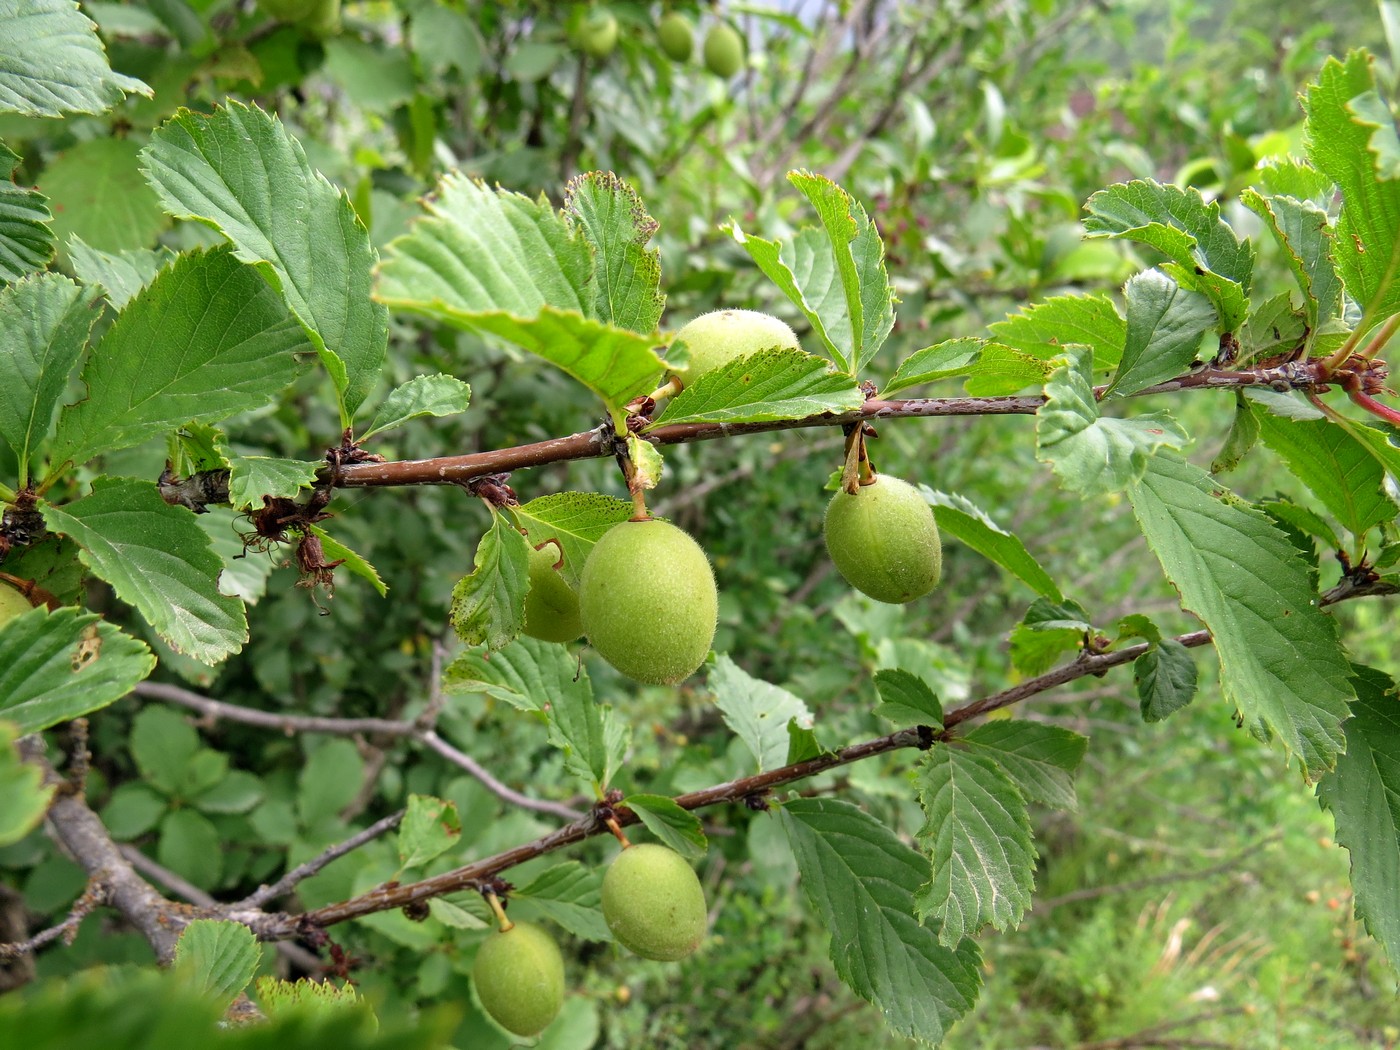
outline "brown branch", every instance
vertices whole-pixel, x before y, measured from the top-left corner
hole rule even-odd
[[[403,809],[383,818],[340,843],[334,845],[286,873],[276,882],[270,885],[264,885],[244,899],[230,906],[234,909],[259,908],[268,902],[286,895],[300,882],[318,873],[335,860],[398,826],[405,813]]]
[[[63,921],[36,934],[23,941],[0,943],[0,962],[10,961],[25,955],[32,954],[45,945],[61,938],[65,944],[71,944],[83,919],[109,900],[107,885],[100,879],[95,877],[90,879],[84,892],[72,906],[67,917]]]

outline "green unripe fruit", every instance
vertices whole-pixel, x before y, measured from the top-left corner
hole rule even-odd
[[[529,574],[529,589],[525,603],[525,619],[522,632],[532,637],[551,642],[569,642],[582,636],[583,629],[580,617],[578,596],[555,567],[560,549],[555,541],[530,551]]]
[[[579,590],[580,612],[585,633],[595,650],[622,674],[642,683],[671,684],[688,677],[706,660],[716,630],[718,602],[714,575],[703,550],[686,532],[664,521],[627,521],[610,529],[591,551],[582,571]]]
[[[517,922],[509,930],[492,933],[479,949],[473,968],[472,979],[482,1006],[498,1024],[517,1035],[527,1037],[537,1035],[554,1020],[562,1006],[565,982],[563,958],[556,942],[544,929],[529,923]]]
[[[341,0],[318,0],[312,12],[300,22],[301,28],[311,35],[319,39],[323,39],[338,34],[341,28]]]
[[[744,48],[742,39],[736,30],[724,23],[717,23],[708,30],[703,46],[703,58],[708,71],[727,80],[741,69],[744,59]]]
[[[294,23],[302,21],[314,14],[320,0],[257,0],[257,6],[270,16],[282,22]]]
[[[673,343],[683,343],[689,354],[688,364],[673,370],[684,382],[688,382],[739,357],[775,347],[800,349],[797,337],[790,326],[780,319],[771,315],[746,309],[724,309],[702,314],[683,326],[675,335]]]
[[[33,607],[29,601],[17,590],[7,584],[0,583],[0,628],[21,615],[30,611]]]
[[[669,58],[678,63],[688,62],[694,52],[694,36],[691,24],[685,16],[677,12],[670,12],[661,19],[657,26],[657,37],[662,50]]]
[[[685,859],[669,847],[653,844],[636,844],[625,849],[614,859],[605,876],[601,892],[602,911],[610,931],[622,945],[643,958],[662,961],[674,961],[689,955],[698,947],[706,931],[707,913],[703,890],[693,869]]]
[[[825,540],[830,556],[843,578],[852,586],[878,601],[895,604],[909,602],[930,592],[940,580],[942,561],[941,540],[931,508],[915,486],[896,478],[879,475],[871,485],[862,485],[854,496],[840,489],[828,505],[824,526]]]
[[[577,44],[584,52],[593,57],[602,58],[611,54],[617,44],[619,33],[619,25],[614,15],[605,9],[595,9],[588,14],[580,24],[576,36]]]

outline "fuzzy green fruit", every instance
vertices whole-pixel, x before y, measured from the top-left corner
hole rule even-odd
[[[30,611],[33,607],[29,601],[17,590],[7,584],[0,583],[0,628],[21,615]]]
[[[681,328],[674,337],[673,344],[682,342],[689,353],[689,363],[673,370],[685,383],[740,357],[774,347],[800,349],[797,337],[790,326],[780,319],[771,315],[746,309],[724,309],[700,315]]]
[[[583,629],[595,650],[622,674],[642,683],[671,684],[688,677],[706,660],[716,630],[718,602],[714,575],[703,550],[686,532],[664,521],[626,521],[610,529],[591,551],[580,576],[579,599]]]
[[[678,63],[688,62],[694,51],[694,35],[690,21],[683,15],[677,12],[670,12],[661,19],[657,26],[657,37],[662,50],[670,59]]]
[[[708,30],[703,46],[703,58],[708,71],[726,80],[736,74],[744,63],[744,47],[742,39],[736,30],[724,23],[717,23]]]
[[[861,486],[854,496],[840,489],[833,497],[826,511],[824,530],[828,552],[843,578],[852,586],[878,601],[895,604],[906,603],[931,592],[940,580],[942,561],[941,540],[931,508],[916,487],[897,478],[879,475],[872,484]]]
[[[551,642],[569,642],[582,636],[583,629],[580,617],[578,596],[555,567],[560,549],[555,542],[546,542],[542,548],[533,549],[530,553],[529,578],[530,587],[525,602],[525,618],[522,632],[532,637]]]
[[[615,49],[619,35],[619,25],[615,16],[609,11],[602,9],[595,9],[589,13],[579,25],[576,35],[576,43],[588,55],[598,58],[605,58]]]
[[[664,961],[674,961],[690,955],[703,939],[707,923],[707,909],[702,887],[693,869],[685,859],[669,847],[653,844],[636,844],[625,849],[614,859],[605,876],[601,892],[602,911],[610,931],[622,945],[643,958]]]
[[[538,925],[518,921],[509,930],[492,933],[479,949],[473,968],[472,979],[482,1006],[498,1024],[517,1035],[527,1037],[536,1035],[549,1025],[559,1013],[563,1000],[565,981],[563,957],[553,937]]]

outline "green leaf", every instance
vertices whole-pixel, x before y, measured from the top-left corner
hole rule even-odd
[[[81,464],[96,455],[132,446],[190,421],[214,422],[270,403],[293,381],[299,370],[295,354],[307,348],[302,334],[275,293],[226,249],[182,256],[127,305],[88,360],[81,375],[88,397],[67,408],[60,419],[53,457]]]
[[[20,186],[14,181],[13,174],[21,159],[0,142],[0,206],[0,282],[14,281],[28,274],[44,269],[56,253],[56,238],[51,228],[52,216],[45,196],[36,189]]]
[[[656,332],[666,299],[659,289],[661,273],[658,250],[645,247],[659,227],[632,186],[612,173],[594,171],[574,177],[567,184],[563,208],[594,250],[597,272],[597,289],[590,313],[610,325],[647,335]]]
[[[639,434],[629,434],[626,439],[627,456],[632,466],[632,483],[642,489],[654,489],[659,483],[664,470],[664,459],[658,448]]]
[[[652,427],[681,423],[709,422],[736,423],[800,418],[825,412],[838,413],[859,410],[866,396],[849,375],[833,371],[827,360],[790,348],[773,348],[742,357],[704,374],[670,401]]]
[[[1343,546],[1336,533],[1328,522],[1310,508],[1283,499],[1260,500],[1257,505],[1273,520],[1283,526],[1285,532],[1292,530],[1302,537],[1313,537],[1321,540],[1329,550],[1342,550]]]
[[[309,489],[315,484],[319,470],[326,466],[326,460],[304,461],[258,456],[234,456],[229,458],[229,504],[236,509],[262,509],[264,496],[294,498],[302,489]]]
[[[80,555],[84,565],[110,584],[118,597],[134,606],[173,649],[210,665],[241,649],[248,636],[243,603],[219,592],[217,583],[223,564],[189,509],[167,505],[152,484],[136,479],[95,480],[92,494],[62,507],[42,506],[47,528],[71,538],[83,548]]]
[[[441,897],[429,899],[429,907],[432,918],[453,929],[480,930],[495,927],[494,916],[483,906],[484,915],[479,916],[462,903],[449,901]],[[474,898],[479,901],[479,897]]]
[[[573,860],[546,869],[525,886],[514,891],[512,897],[560,925],[573,935],[587,940],[605,942],[613,939],[601,913],[601,888],[603,872]]]
[[[338,820],[338,814],[356,798],[363,784],[365,764],[356,746],[349,740],[331,738],[311,751],[298,775],[297,808],[302,824],[309,827],[334,819]]]
[[[974,753],[981,753],[995,761],[1014,783],[1026,800],[1069,811],[1078,809],[1073,778],[1087,750],[1088,738],[1072,731],[1022,719],[1007,719],[982,723],[962,736],[961,740]]]
[[[453,589],[450,618],[458,637],[469,645],[486,645],[489,649],[498,650],[509,644],[519,635],[524,622],[530,547],[524,536],[493,508],[491,526],[478,543],[472,572],[461,579]]]
[[[989,924],[1002,931],[1017,924],[1031,902],[1036,854],[1025,799],[993,754],[938,745],[925,756],[917,770],[918,794],[927,820],[916,836],[932,862],[932,880],[920,890],[915,903],[921,918],[940,921],[939,943],[950,947]]]
[[[1244,352],[1243,357],[1247,360],[1286,351],[1294,351],[1303,346],[1307,333],[1307,316],[1294,308],[1291,293],[1284,292],[1259,304],[1253,311],[1240,332],[1240,342]]]
[[[146,780],[167,795],[175,795],[179,790],[189,765],[200,749],[199,735],[183,715],[169,708],[155,706],[145,708],[135,717],[129,737],[130,751],[140,772]]]
[[[708,686],[726,723],[740,738],[756,758],[758,771],[775,769],[785,764],[790,742],[787,727],[789,720],[796,719],[800,728],[811,728],[813,717],[805,702],[786,690],[748,675],[724,653],[715,657],[708,676]]]
[[[134,685],[148,677],[157,662],[147,646],[96,615],[66,606],[51,613],[41,607],[24,614],[0,628],[0,719],[18,724],[22,734],[34,733],[106,706],[128,694]]]
[[[94,23],[67,0],[0,0],[0,25],[9,24],[9,29],[0,35],[0,110],[32,117],[58,117],[70,113],[100,114],[119,103],[127,92],[151,96],[152,90],[140,80],[112,72]]]
[[[1276,158],[1260,164],[1258,168],[1259,180],[1269,194],[1277,196],[1287,196],[1325,208],[1333,199],[1336,187],[1332,179],[1310,165],[1293,158],[1283,159]]]
[[[208,819],[192,809],[179,809],[167,813],[161,822],[155,858],[162,865],[203,889],[211,889],[217,884],[222,872],[223,847],[217,830]]]
[[[1400,310],[1400,201],[1400,180],[1379,177],[1372,139],[1385,130],[1374,118],[1354,109],[1351,103],[1375,90],[1371,56],[1363,51],[1352,51],[1344,63],[1329,57],[1316,79],[1304,92],[1306,148],[1314,165],[1335,182],[1343,197],[1334,240],[1336,263],[1349,295],[1377,320]],[[1383,124],[1394,130],[1388,118]]]
[[[368,581],[381,597],[387,596],[387,586],[374,567],[362,556],[346,546],[318,526],[310,525],[307,530],[321,542],[324,559],[327,563],[342,562],[345,570]]]
[[[927,726],[937,730],[942,728],[943,714],[941,704],[932,689],[921,678],[909,671],[896,668],[877,671],[873,679],[882,702],[875,709],[876,714],[900,725],[911,726]]]
[[[21,485],[27,483],[29,459],[51,429],[55,408],[86,345],[87,337],[98,315],[90,294],[60,274],[47,273],[30,276],[0,290],[0,342],[6,358],[6,379],[0,386],[0,434],[14,451],[20,465]]]
[[[305,978],[289,981],[270,975],[262,975],[257,978],[255,985],[258,1004],[269,1019],[274,1019],[309,1012],[319,1014],[350,1009],[358,1006],[363,1001],[349,981],[339,986],[329,981],[315,981]]]
[[[613,777],[622,764],[630,742],[630,728],[618,718],[613,708],[599,705],[594,698],[589,679],[583,669],[575,669],[576,687],[558,693],[544,709],[548,719],[550,742],[563,752],[565,769],[589,783],[598,797],[603,797]],[[567,655],[567,651],[558,645],[554,647]]]
[[[101,810],[101,820],[109,833],[116,841],[130,841],[152,830],[169,806],[167,798],[144,783],[138,782],[129,782],[118,786]]]
[[[1063,600],[1063,596],[1053,580],[1027,550],[1021,540],[998,525],[978,507],[961,495],[942,492],[920,485],[921,491],[932,507],[941,533],[953,537],[1007,571],[1042,596],[1058,602]]]
[[[1064,654],[1077,651],[1083,647],[1086,633],[1092,630],[1087,615],[1077,604],[1068,601],[1054,602],[1043,597],[1032,602],[1022,621],[1015,626],[1010,637],[1010,653],[1014,669],[1023,675],[1032,676],[1045,672]]]
[[[1073,343],[1090,347],[1093,352],[1093,370],[1098,371],[1112,369],[1119,364],[1126,338],[1126,324],[1107,294],[1057,296],[1038,304],[1023,306],[1019,312],[989,326],[989,331],[997,341],[1035,358],[1048,361],[1058,356],[1066,345]]]
[[[980,355],[986,341],[974,338],[954,338],[916,351],[902,362],[881,392],[881,397],[888,398],[900,391],[952,376],[966,374]]]
[[[361,443],[374,435],[394,428],[415,418],[448,416],[465,412],[469,406],[471,389],[468,384],[452,376],[438,374],[417,376],[391,391],[379,408],[369,427],[360,437]]]
[[[1161,721],[1176,711],[1188,705],[1194,697],[1197,687],[1197,671],[1195,663],[1186,647],[1173,639],[1164,638],[1134,662],[1134,673],[1143,721],[1150,723]]]
[[[1279,245],[1284,259],[1301,289],[1309,329],[1314,329],[1336,315],[1341,296],[1341,285],[1333,259],[1335,236],[1326,209],[1311,201],[1301,201],[1289,196],[1259,194],[1257,190],[1248,187],[1241,195],[1242,202],[1263,220]]]
[[[1205,294],[1216,308],[1224,331],[1234,331],[1245,316],[1253,263],[1253,250],[1248,241],[1241,241],[1222,217],[1218,202],[1206,204],[1197,189],[1163,185],[1151,180],[1137,180],[1110,187],[1091,196],[1086,204],[1085,230],[1088,234],[1130,239],[1149,245],[1166,255],[1175,264],[1162,267],[1183,286]]]
[[[968,369],[969,377],[964,385],[967,393],[973,396],[997,396],[1011,394],[1033,385],[1042,385],[1053,370],[1053,364],[999,343],[991,342],[985,344],[974,366]]]
[[[401,869],[408,869],[424,864],[456,845],[461,839],[462,827],[455,803],[419,794],[409,794],[405,814],[397,830],[397,848]]]
[[[340,396],[342,425],[346,427],[373,387],[383,367],[387,350],[387,310],[370,299],[374,249],[347,196],[311,168],[302,148],[277,119],[259,109],[230,101],[207,117],[184,110],[156,130],[144,152],[146,174],[168,210],[177,217],[203,222],[229,239],[239,259],[254,266],[282,296],[309,335]]]
[[[207,814],[240,814],[249,812],[263,800],[264,794],[263,785],[259,778],[245,771],[233,769],[207,789],[192,796],[190,800],[195,807]]]
[[[1212,632],[1221,664],[1221,684],[1227,700],[1235,705],[1248,724],[1263,723],[1302,762],[1305,773],[1314,780],[1333,765],[1344,744],[1341,726],[1351,697],[1347,665],[1338,644],[1336,620],[1322,612],[1307,569],[1291,541],[1262,514],[1216,484],[1203,471],[1168,453],[1154,457],[1142,478],[1128,493],[1138,522],[1166,574],[1181,595],[1183,606],[1201,618]]]
[[[386,116],[412,99],[416,85],[411,58],[401,47],[376,46],[350,33],[343,33],[326,41],[325,73],[344,93],[348,102],[358,110]]]
[[[1263,442],[1284,460],[1290,471],[1303,482],[1339,523],[1355,537],[1362,537],[1372,526],[1394,519],[1398,508],[1386,491],[1385,469],[1368,448],[1346,429],[1330,420],[1300,421],[1285,420],[1257,407],[1255,413]]]
[[[858,995],[878,1006],[892,1032],[938,1045],[955,1022],[972,1008],[981,984],[980,953],[975,943],[966,939],[953,949],[942,946],[937,932],[919,924],[914,917],[915,894],[928,875],[928,862],[899,840],[891,830],[850,803],[834,799],[814,798],[789,801],[777,813],[797,860],[804,889],[821,922],[831,933],[829,953],[839,977]]]
[[[1181,374],[1196,360],[1202,336],[1216,325],[1216,312],[1209,299],[1199,293],[1185,289],[1159,270],[1153,269],[1135,275],[1124,287],[1127,317],[1126,337],[1120,366],[1105,396],[1125,396]]]
[[[113,252],[107,252],[90,246],[79,236],[71,235],[66,245],[68,259],[76,275],[83,283],[100,286],[113,309],[120,311],[140,292],[153,281],[159,272],[178,257],[169,248],[163,247],[154,250],[142,248]]]
[[[255,936],[247,926],[238,922],[223,920],[195,919],[181,933],[175,949],[174,970],[192,983],[202,993],[210,996],[225,1010],[251,981],[261,960],[262,949]]]
[[[1220,451],[1212,462],[1210,470],[1212,474],[1223,474],[1233,470],[1256,443],[1260,429],[1258,421],[1250,401],[1238,390],[1235,399],[1235,409],[1230,430]]]
[[[1085,497],[1119,491],[1133,484],[1146,470],[1152,454],[1162,447],[1180,448],[1187,440],[1186,432],[1165,412],[1144,413],[1130,419],[1100,418],[1091,383],[1088,348],[1071,346],[1045,386],[1046,402],[1037,415],[1037,459],[1050,464],[1065,487]]]
[[[672,798],[651,794],[633,794],[625,797],[621,803],[635,812],[646,828],[665,845],[688,858],[694,859],[703,856],[707,849],[707,841],[699,819],[692,813],[682,808]]]
[[[550,539],[557,539],[563,551],[564,563],[560,570],[571,585],[577,586],[585,562],[595,543],[613,526],[629,519],[635,511],[630,501],[595,493],[565,491],[538,497],[520,506],[510,508],[520,526],[527,531],[529,545],[536,546]]]
[[[57,788],[56,784],[44,785],[44,773],[38,766],[25,763],[21,758],[15,743],[24,731],[12,722],[0,720],[0,798],[5,802],[0,808],[0,846],[8,846],[22,839],[40,823]]]
[[[104,137],[80,142],[57,156],[44,171],[43,188],[54,214],[52,226],[60,247],[76,235],[91,247],[110,252],[149,248],[169,222],[156,195],[141,177],[139,144],[132,139]]]
[[[1400,902],[1394,890],[1400,883],[1400,708],[1396,704],[1395,684],[1385,673],[1357,666],[1352,681],[1357,692],[1351,715],[1344,724],[1347,745],[1336,766],[1318,784],[1319,803],[1333,814],[1337,842],[1349,851],[1356,914],[1365,924],[1367,931],[1383,946],[1393,968],[1400,964]]]

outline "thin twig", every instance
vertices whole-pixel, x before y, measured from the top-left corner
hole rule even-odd
[[[498,780],[475,760],[443,739],[435,731],[429,730],[419,734],[416,738],[436,753],[468,772],[477,779],[489,790],[505,801],[520,807],[561,817],[567,820],[577,820],[584,814],[561,803],[531,798],[513,790]]]
[[[400,810],[383,818],[286,873],[273,884],[261,886],[257,891],[230,906],[236,909],[259,908],[268,902],[284,896],[302,881],[317,874],[332,862],[398,826],[406,811]]]
[[[108,888],[100,877],[92,877],[89,881],[85,890],[72,906],[67,917],[63,921],[36,934],[24,941],[7,943],[0,943],[0,960],[10,960],[35,952],[46,944],[61,938],[65,944],[71,944],[82,921],[97,908],[108,902]]]

